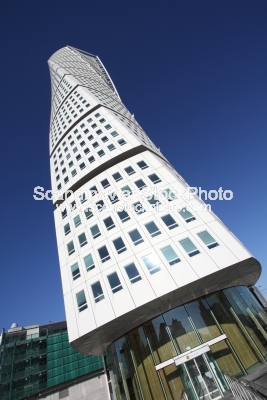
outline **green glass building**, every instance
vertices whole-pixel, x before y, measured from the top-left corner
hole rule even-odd
[[[0,400],[18,400],[26,398],[67,398],[71,387],[77,391],[78,387],[89,381],[89,389],[92,399],[96,396],[101,399],[106,399],[107,385],[106,377],[101,356],[89,356],[78,353],[69,345],[66,321],[39,326],[37,325],[18,327],[15,323],[6,333],[3,329],[0,339]]]

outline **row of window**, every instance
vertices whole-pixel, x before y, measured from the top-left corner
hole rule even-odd
[[[161,271],[160,263],[155,255],[151,254],[141,258],[151,275]],[[181,261],[173,248],[169,245],[161,249],[162,254],[171,266]],[[127,275],[132,285],[142,279],[142,278],[135,264],[131,263],[124,267]],[[110,287],[113,294],[123,289],[123,287],[117,273],[113,272],[107,276]],[[199,253],[199,251],[188,237],[180,241],[179,242],[188,254],[191,257]],[[100,281],[96,281],[91,287],[95,303],[96,303],[104,299],[104,295]],[[209,249],[219,245],[207,231],[197,233],[201,240],[206,244]],[[79,312],[80,312],[87,308],[87,301],[83,290],[76,294],[77,303]],[[110,259],[110,258],[107,248],[104,246],[98,250],[102,263]],[[84,258],[84,263],[87,271],[91,270],[95,267],[92,256],[91,254]],[[75,280],[80,277],[80,272],[78,262],[71,267],[72,276],[74,281]],[[116,242],[121,251],[124,251],[125,246],[121,238],[119,238],[122,243]]]

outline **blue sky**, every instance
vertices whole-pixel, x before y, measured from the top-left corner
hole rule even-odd
[[[50,111],[50,82],[47,60],[55,51],[67,44],[98,55],[108,70],[126,107],[131,111],[149,136],[189,184],[208,190],[221,188],[232,190],[235,197],[230,201],[212,201],[212,209],[262,264],[263,272],[258,284],[267,295],[266,162],[267,140],[266,130],[267,70],[267,0],[220,0],[116,1],[105,0],[100,2],[74,1],[17,0],[0,4],[1,70],[1,228],[0,327],[9,328],[12,322],[22,325],[65,320],[51,201],[33,201],[33,188],[38,185],[50,189],[48,139]]]

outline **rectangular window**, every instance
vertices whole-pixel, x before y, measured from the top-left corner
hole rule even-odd
[[[126,197],[129,197],[132,193],[131,189],[130,188],[127,184],[126,186],[122,187],[121,189],[123,193]]]
[[[87,244],[87,241],[85,233],[83,233],[79,235],[78,238],[80,245],[80,247],[82,247]]]
[[[69,180],[68,176],[64,178],[64,183],[66,184]]]
[[[71,269],[73,280],[75,280],[80,277],[80,272],[78,264],[79,263],[75,263],[72,267],[71,265]]]
[[[175,228],[178,227],[178,224],[170,214],[168,214],[162,217],[161,218],[165,224],[170,230]]]
[[[92,156],[88,158],[88,161],[91,163],[93,163],[95,160],[96,159]]]
[[[68,255],[70,255],[74,253],[75,251],[74,245],[72,240],[71,243],[70,241],[67,245]]]
[[[89,148],[88,147],[84,149],[84,153],[87,154],[90,152]]]
[[[78,140],[81,139],[82,136],[79,134],[77,137]]]
[[[74,219],[73,218],[75,227],[79,227],[77,226],[81,225],[81,220],[79,215],[77,215]]]
[[[102,262],[103,263],[109,260],[110,259],[110,255],[109,254],[106,246],[104,246],[99,249],[98,250],[99,255]]]
[[[117,182],[123,179],[119,172],[116,173],[112,175],[115,181]]]
[[[76,203],[74,200],[73,203],[72,201],[70,205],[71,211],[74,211],[76,208]]]
[[[92,285],[91,286],[94,298],[94,299],[96,303],[104,299],[104,296],[102,288],[100,283],[99,281],[97,282]]]
[[[89,129],[85,129],[84,132],[86,135],[89,131]]]
[[[142,237],[137,229],[135,229],[129,232],[128,233],[135,246],[137,246],[139,244],[143,243],[144,241]]]
[[[118,237],[120,238],[118,238],[114,240],[113,239],[113,243],[116,249],[118,254],[120,254],[125,251],[127,250],[127,249],[124,242],[123,242],[122,238]]]
[[[167,247],[161,249],[161,251],[164,256],[170,265],[173,265],[181,261],[177,254],[176,253],[172,248],[171,246],[167,246]]]
[[[142,202],[137,202],[133,204],[134,211],[138,214],[136,215],[139,215],[145,212],[146,212],[146,211],[142,204],[140,203]]]
[[[72,177],[74,177],[77,173],[76,169],[75,169],[71,171]]]
[[[124,210],[120,211],[117,212],[117,213],[119,217],[122,222],[126,222],[126,221],[130,220],[129,214]]]
[[[179,213],[187,223],[188,223],[195,220],[196,218],[185,208],[183,208]]]
[[[114,137],[118,136],[118,133],[115,131],[111,132],[110,134]]]
[[[145,225],[146,228],[152,237],[159,236],[157,235],[161,234],[161,232],[158,228],[156,224],[152,221],[146,224]]]
[[[101,233],[99,229],[97,224],[95,225],[90,228],[93,239],[95,239],[101,235]]]
[[[159,265],[158,259],[152,254],[151,254],[147,256],[142,258],[148,270],[151,275],[155,273],[160,271],[161,269]]]
[[[85,145],[85,141],[82,141],[80,144],[81,148],[82,147]]]
[[[96,195],[98,192],[98,190],[96,186],[94,186],[90,188],[90,192],[92,197]]]
[[[79,166],[82,171],[85,167],[85,163],[84,162],[79,165]]]
[[[105,125],[105,129],[107,129],[107,130],[111,129],[111,125],[110,124],[106,124],[108,125]]]
[[[79,197],[80,201],[82,204],[87,201],[86,193],[84,193],[80,196]]]
[[[103,200],[99,200],[96,204],[96,207],[99,212],[103,211],[106,207]]]
[[[141,179],[138,180],[134,182],[138,189],[141,190],[145,187],[147,187],[147,186],[143,180]]]
[[[116,272],[113,273],[107,276],[112,292],[115,293],[119,291],[123,288],[120,281],[118,276]]]
[[[130,265],[125,266],[125,269],[129,279],[132,284],[142,279],[134,263],[128,264]]]
[[[67,210],[65,209],[61,212],[62,218],[63,220],[67,215]]]
[[[130,166],[128,167],[126,167],[125,170],[126,172],[129,176],[135,173],[135,170]]]
[[[104,223],[108,231],[114,228],[115,226],[115,225],[111,217],[107,217],[109,218],[104,219]]]
[[[88,137],[89,142],[90,141],[94,139],[94,137],[95,136],[91,135],[89,136]]]
[[[144,169],[148,168],[148,165],[143,161],[139,161],[141,162],[137,162],[137,164],[140,168],[140,169],[144,170]]]
[[[110,184],[108,180],[107,179],[103,179],[105,180],[101,181],[101,183],[104,189],[110,186]]]
[[[66,235],[71,232],[70,228],[70,224],[68,222],[64,227],[64,231],[65,235]]]
[[[161,192],[164,196],[169,202],[175,200],[177,198],[174,192],[172,191],[168,188]]]
[[[78,148],[76,147],[74,148],[73,149],[73,153],[76,153],[78,150]]]
[[[106,138],[108,137],[106,136],[102,137],[101,139],[104,143],[110,139]]]
[[[110,202],[113,204],[117,203],[119,200],[119,199],[115,192],[111,193],[113,194],[108,195]]]
[[[105,152],[103,150],[99,150],[101,151],[98,151],[98,155],[101,157],[105,155]]]
[[[102,134],[102,130],[100,129],[99,129],[95,132],[99,135]]]
[[[77,303],[79,312],[80,312],[86,309],[87,307],[87,303],[84,291],[83,289],[82,291],[76,294]]]
[[[70,157],[70,153],[69,152],[66,156],[67,161]]]
[[[218,244],[214,238],[206,231],[204,231],[197,234],[204,243],[210,249],[211,249],[218,246]]]
[[[95,268],[95,266],[92,255],[90,253],[88,256],[84,257],[84,262],[87,272]]]
[[[92,122],[92,118],[89,118],[87,121],[88,123]]]
[[[95,148],[97,148],[99,146],[98,142],[95,142],[91,145]]]
[[[200,252],[189,238],[187,238],[180,241],[179,242],[184,249],[190,257],[192,257],[200,253]]]
[[[88,208],[85,210],[84,211],[86,218],[87,219],[91,218],[93,215],[93,214],[90,208]]]
[[[70,169],[73,165],[73,161],[70,161],[69,164]]]
[[[81,155],[79,154],[76,156],[76,160],[79,161],[81,159]]]
[[[126,142],[124,139],[120,139],[117,141],[121,147],[123,145],[127,143]]]
[[[111,151],[115,149],[115,146],[112,144],[108,145],[107,148]]]
[[[155,184],[159,183],[160,181],[161,183],[161,180],[155,173],[148,176],[148,178]]]
[[[100,117],[100,115],[101,114],[97,113],[95,115],[96,118]]]
[[[95,123],[91,125],[93,127],[91,128],[96,128],[97,126],[97,124]]]

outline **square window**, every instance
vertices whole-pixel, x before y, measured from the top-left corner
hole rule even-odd
[[[170,214],[168,214],[162,217],[161,218],[165,224],[170,230],[175,228],[178,227],[178,224]]]
[[[148,178],[155,184],[159,183],[160,181],[161,183],[161,180],[155,173],[148,176]]]
[[[68,165],[69,165],[70,169],[73,165],[73,161],[70,161]]]
[[[76,169],[75,169],[71,171],[72,176],[74,177],[77,173]]]
[[[98,190],[96,186],[94,186],[90,188],[90,192],[92,197],[96,195],[98,192]]]
[[[97,124],[95,123],[91,125],[92,128],[96,128],[97,126]]]
[[[103,200],[99,200],[96,204],[96,207],[99,212],[103,211],[106,207]]]
[[[99,150],[101,151],[98,151],[98,155],[101,157],[106,154],[105,153],[103,150]]]
[[[92,136],[91,134],[88,138],[89,141],[93,140],[94,138],[93,134]]]
[[[84,258],[84,262],[87,272],[95,268],[95,266],[92,255],[90,254]]]
[[[108,145],[107,148],[111,151],[115,149],[116,147],[112,144]]]
[[[93,239],[95,239],[101,235],[101,233],[97,224],[93,226],[90,229]]]
[[[99,249],[98,250],[99,255],[102,262],[103,263],[109,260],[110,259],[110,255],[109,254],[106,246],[104,246]]]
[[[185,208],[183,208],[179,213],[186,222],[188,223],[195,220],[196,218]]]
[[[142,279],[134,263],[132,263],[124,267],[129,279],[132,284]]]
[[[89,123],[93,122],[92,121],[92,118],[90,118],[86,121]]]
[[[82,291],[76,294],[76,298],[79,312],[80,312],[87,308],[87,303],[84,291],[82,289]]]
[[[121,147],[123,145],[127,143],[126,142],[124,139],[119,139],[118,142]]]
[[[74,148],[73,149],[73,153],[76,153],[78,150],[78,148],[76,147]]]
[[[95,160],[96,159],[92,156],[88,158],[88,161],[91,163],[93,163]]]
[[[109,140],[107,137],[108,136],[105,136],[102,138],[101,139],[104,143]]]
[[[85,129],[84,132],[86,135],[89,131],[89,129]]]
[[[91,286],[94,298],[94,299],[96,303],[104,299],[104,296],[102,288],[100,283],[99,281],[97,282],[92,285]]]
[[[97,148],[99,146],[98,142],[95,142],[91,145],[95,148]]]
[[[172,248],[171,246],[167,246],[167,247],[161,249],[161,251],[164,256],[168,262],[171,266],[175,264],[180,262],[181,261],[177,254],[176,253]]]
[[[111,217],[107,217],[109,218],[104,219],[104,221],[103,221],[108,231],[114,228],[115,226],[115,225]]]
[[[110,124],[106,124],[108,125],[105,125],[105,129],[107,130],[111,129],[111,125]]]
[[[110,134],[114,137],[118,136],[118,133],[115,131],[111,132]]]
[[[161,269],[159,265],[159,261],[158,261],[157,257],[152,254],[151,254],[147,256],[142,258],[148,270],[151,275],[160,271]]]
[[[72,240],[71,243],[70,241],[67,245],[68,255],[70,255],[74,253],[75,251],[74,245]]]
[[[143,206],[140,202],[137,202],[133,204],[134,211],[138,214],[136,215],[139,215],[147,211],[145,209]]]
[[[125,197],[129,197],[132,193],[132,192],[129,186],[127,185],[123,187],[122,186],[121,190]]]
[[[190,257],[192,257],[200,253],[200,252],[189,238],[187,238],[180,241],[179,242],[184,249]]]
[[[88,208],[85,210],[84,211],[86,218],[87,219],[91,218],[93,215],[93,214],[90,208]]]
[[[135,170],[130,166],[128,167],[126,167],[125,170],[126,172],[129,176],[135,173]]]
[[[87,244],[87,241],[85,233],[83,233],[79,235],[78,238],[80,245],[80,247],[82,247]]]
[[[100,115],[101,114],[97,113],[95,115],[96,118],[100,117]]]
[[[76,156],[76,160],[79,161],[81,159],[81,155],[79,154]]]
[[[145,187],[147,187],[147,186],[143,180],[141,179],[138,180],[134,182],[138,189],[141,190]]]
[[[80,272],[78,264],[79,263],[75,263],[72,267],[71,265],[71,269],[73,280],[75,280],[80,277]]]
[[[135,229],[129,232],[128,233],[135,246],[137,246],[139,244],[143,243],[144,241],[142,237],[137,229]]]
[[[116,238],[118,239],[113,240],[113,243],[116,249],[118,254],[121,254],[123,252],[127,250],[127,249],[122,239],[122,238],[118,237],[120,238]]]
[[[70,224],[68,222],[64,227],[64,231],[65,235],[66,235],[71,232],[70,228]]]
[[[101,129],[99,129],[95,132],[99,135],[103,133]]]
[[[116,172],[116,173],[112,175],[115,181],[117,182],[123,179],[119,172]]]
[[[84,153],[87,154],[90,152],[89,148],[88,147],[84,149]]]
[[[148,166],[144,161],[143,161],[139,161],[141,162],[137,162],[137,165],[143,170],[149,167]]]
[[[70,153],[69,152],[66,156],[67,161],[70,157]]]
[[[79,165],[79,166],[82,171],[85,167],[85,163],[84,162]]]
[[[81,141],[83,142],[80,142],[81,147],[83,147],[85,145],[85,141]]]
[[[98,121],[101,123],[103,123],[107,121],[103,118],[102,118]]]
[[[119,199],[115,192],[111,193],[113,194],[108,195],[109,199],[112,205],[113,204],[114,204],[118,202],[119,200]]]
[[[156,224],[152,221],[146,224],[145,225],[146,228],[152,237],[159,236],[157,235],[161,234],[161,232],[158,228]]]
[[[207,231],[204,231],[197,234],[199,237],[209,249],[216,247],[219,245],[216,241]]]
[[[118,276],[116,272],[113,273],[107,276],[112,292],[115,293],[119,291],[123,288]]]
[[[117,212],[117,213],[121,221],[121,222],[125,222],[129,220],[130,220],[129,214],[124,210],[120,211]]]
[[[76,143],[73,141],[69,144],[72,146]]]
[[[79,227],[77,226],[81,225],[81,220],[79,215],[73,218],[75,227]]]
[[[105,180],[101,181],[101,183],[104,189],[110,186],[110,184],[108,180],[107,179],[103,179]]]

